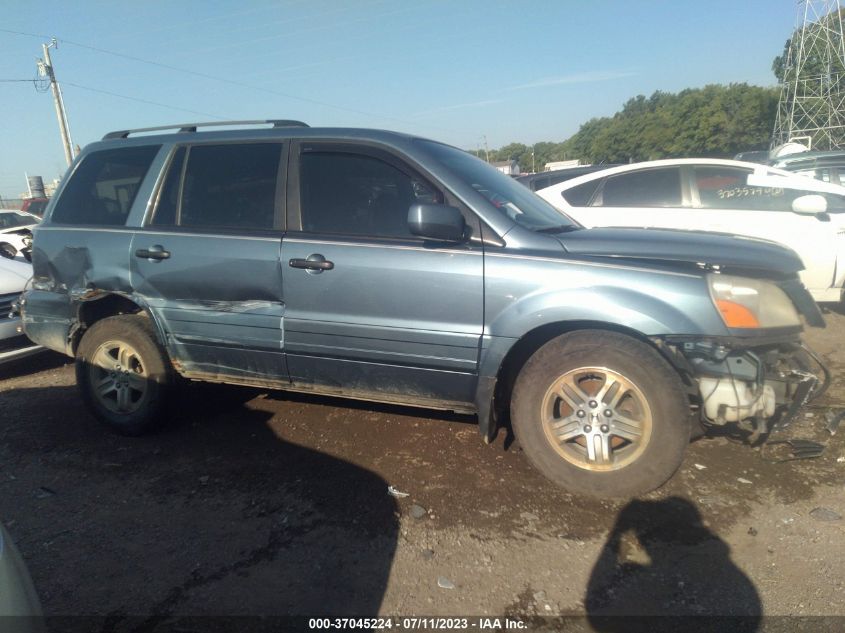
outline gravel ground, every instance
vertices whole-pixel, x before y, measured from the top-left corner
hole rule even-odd
[[[72,368],[63,357],[47,354],[0,369],[0,516],[25,557],[47,614],[107,616],[105,630],[160,630],[176,616],[298,614],[321,615],[510,615],[526,619],[538,616],[651,613],[745,615],[751,631],[760,615],[844,615],[845,525],[845,429],[831,437],[822,429],[825,414],[845,407],[844,315],[831,311],[827,330],[809,330],[807,340],[824,358],[835,375],[830,391],[797,422],[792,434],[828,443],[819,459],[777,463],[728,437],[707,437],[692,443],[681,471],[661,490],[629,503],[597,501],[563,492],[536,474],[516,445],[506,447],[502,434],[490,447],[481,442],[473,418],[420,410],[213,385],[189,385],[178,393],[173,424],[154,436],[129,440],[109,433],[86,412],[75,390]],[[391,497],[388,485],[409,496]]]

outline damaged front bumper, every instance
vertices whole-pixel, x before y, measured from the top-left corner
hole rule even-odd
[[[667,337],[661,341],[661,347],[679,371],[686,377],[692,403],[698,410],[699,421],[705,426],[720,426],[734,424],[751,433],[755,439],[774,430],[788,426],[801,408],[826,389],[829,373],[817,356],[802,344],[797,333],[760,337]],[[825,377],[822,381],[815,372],[820,370]]]

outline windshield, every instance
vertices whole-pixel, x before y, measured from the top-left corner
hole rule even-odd
[[[30,216],[21,214],[16,212],[0,212],[0,229],[4,229],[31,225],[37,223],[36,219]]]
[[[580,226],[517,181],[497,170],[489,164],[462,150],[432,141],[419,140],[434,157],[452,170],[495,206],[518,224],[532,230],[550,232],[572,230]]]

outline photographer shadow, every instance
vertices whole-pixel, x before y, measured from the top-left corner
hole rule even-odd
[[[673,630],[693,631],[697,625],[750,633],[759,627],[762,607],[759,595],[751,580],[730,560],[730,546],[703,525],[700,513],[692,503],[678,496],[658,501],[633,500],[621,510],[590,577],[585,602],[588,618],[594,629],[602,632]]]

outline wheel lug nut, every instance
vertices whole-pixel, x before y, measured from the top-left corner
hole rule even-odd
[[[604,416],[607,417],[612,417],[613,412],[609,409],[606,409],[604,412]]]
[[[576,414],[577,416],[577,417],[581,418],[585,417],[586,414],[585,411],[579,409]]]
[[[608,433],[609,429],[609,426],[607,425],[601,425],[600,429],[602,433]]]
[[[598,405],[597,401],[593,400],[592,399],[589,403],[589,406],[592,408],[596,408]]]
[[[586,425],[582,428],[585,433],[589,433],[592,431],[592,427],[590,425]]]

